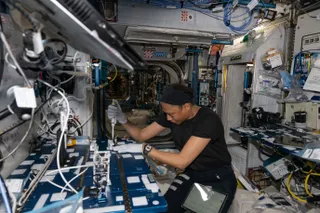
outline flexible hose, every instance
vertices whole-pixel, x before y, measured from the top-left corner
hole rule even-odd
[[[286,187],[290,195],[295,199],[299,201],[304,203],[307,202],[306,200],[299,197],[292,192],[290,185],[293,174],[293,172],[291,172],[288,178],[286,183]]]
[[[311,175],[312,174],[308,174],[305,179],[304,186],[306,192],[311,198],[313,196],[310,191],[308,186],[308,182]]]

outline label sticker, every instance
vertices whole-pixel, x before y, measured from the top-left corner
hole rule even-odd
[[[132,200],[133,206],[144,206],[148,205],[148,202],[146,197],[144,196],[140,197],[133,197]]]
[[[66,151],[69,153],[71,153],[75,151],[75,149],[67,149]]]
[[[41,171],[43,169],[44,165],[45,164],[35,164],[31,167],[32,171],[34,168],[34,170],[38,170]]]
[[[137,160],[143,160],[145,158],[141,155],[134,155],[134,158]]]
[[[34,160],[27,160],[23,162],[20,164],[25,166],[26,165],[30,165],[34,163]]]
[[[17,169],[13,171],[11,175],[21,175],[25,173],[26,169]]]
[[[35,206],[33,210],[36,210],[42,208],[45,204],[49,196],[49,194],[45,194],[41,195],[41,196]]]
[[[10,192],[15,193],[20,193],[22,191],[23,179],[7,179],[5,182],[7,187]]]
[[[123,201],[123,196],[116,196],[116,201],[119,202]]]
[[[131,184],[132,183],[140,183],[140,178],[137,176],[130,176],[132,177],[127,177],[127,182]]]
[[[149,184],[145,184],[145,186],[147,189],[152,191],[152,193],[157,193],[159,189],[158,185],[156,184],[158,183],[151,183]]]
[[[14,94],[17,106],[20,108],[35,108],[37,107],[35,95],[34,90],[33,88],[19,87],[15,87],[14,90]]]
[[[259,3],[259,0],[252,0],[247,6],[249,10],[250,11],[256,7]]]
[[[122,157],[125,158],[131,158],[133,156],[130,154],[123,154]]]
[[[188,20],[188,11],[181,11],[181,21],[183,22],[187,22]]]
[[[79,153],[70,153],[70,155],[68,156],[73,157],[79,157]]]
[[[50,199],[50,202],[52,202],[64,200],[67,195],[67,192],[63,192],[65,193],[53,193]]]
[[[44,182],[53,181],[56,175],[47,175],[43,177],[40,181],[40,182]]]
[[[274,56],[269,59],[270,61],[270,63],[273,69],[274,68],[282,65],[282,59],[280,54],[278,54]]]

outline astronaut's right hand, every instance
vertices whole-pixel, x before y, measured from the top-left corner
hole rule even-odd
[[[110,120],[115,119],[121,124],[123,124],[127,123],[127,120],[120,106],[120,105],[117,100],[114,100],[112,104],[108,106],[108,117]]]

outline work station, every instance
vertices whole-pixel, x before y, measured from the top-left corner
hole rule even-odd
[[[129,213],[320,213],[320,1],[312,0],[25,0],[0,0],[0,213],[102,213],[106,212]]]

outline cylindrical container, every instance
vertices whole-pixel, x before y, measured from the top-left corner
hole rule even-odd
[[[299,128],[305,128],[306,126],[306,120],[307,112],[303,111],[296,111],[298,112],[294,112],[295,122],[295,126]]]

